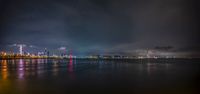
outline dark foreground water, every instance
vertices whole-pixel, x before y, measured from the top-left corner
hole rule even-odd
[[[17,59],[19,60],[0,60],[0,94],[200,94],[200,60],[186,60],[181,59],[173,60],[131,60],[123,61],[119,60],[111,61],[74,60],[71,62],[68,60],[58,60],[36,59],[28,59],[24,60]]]

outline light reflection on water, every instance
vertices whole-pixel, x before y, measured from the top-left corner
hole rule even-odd
[[[2,67],[1,65],[2,69],[1,68],[2,71],[2,79],[7,79],[8,73],[7,65],[7,61],[6,60],[2,60],[1,64],[2,62]]]
[[[152,61],[146,60],[119,61],[107,61],[101,60],[97,61],[81,60],[66,60],[44,59],[18,59],[14,60],[0,60],[0,94],[28,94],[43,93],[54,94],[56,93],[63,94],[71,92],[74,93],[100,93],[98,94],[107,93],[118,93],[123,92],[132,93],[136,93],[140,94],[148,92],[160,94],[161,92],[166,94],[171,93],[171,94],[176,93],[190,94],[198,92],[199,87],[195,86],[198,82],[200,65],[199,61],[177,60],[156,60]],[[79,91],[74,91],[77,87]],[[102,89],[103,89],[108,92],[103,92]]]

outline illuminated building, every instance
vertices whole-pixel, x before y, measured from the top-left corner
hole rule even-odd
[[[23,55],[23,45],[19,45],[19,49],[20,55]]]

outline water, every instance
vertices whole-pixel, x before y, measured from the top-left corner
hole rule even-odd
[[[0,60],[0,94],[200,94],[200,85],[200,60],[188,60],[184,59],[168,60],[116,60],[111,61],[101,60],[97,61],[93,60],[75,60],[71,61],[67,60],[59,60],[37,59],[18,59],[16,60]]]

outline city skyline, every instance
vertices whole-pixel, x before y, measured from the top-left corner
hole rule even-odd
[[[3,56],[3,57],[7,55],[10,56],[19,56],[17,55],[24,56],[34,56],[32,57],[38,56],[50,57],[54,56],[65,57],[72,55],[76,57],[95,58],[103,57],[108,58],[116,58],[114,59],[122,58],[126,59],[127,58],[132,59],[152,58],[199,58],[199,53],[197,53],[193,52],[192,54],[187,52],[176,52],[172,46],[168,46],[164,47],[160,46],[157,46],[153,48],[143,49],[138,49],[131,53],[132,54],[118,53],[117,52],[111,53],[93,53],[82,54],[73,53],[77,51],[75,51],[70,48],[63,46],[54,49],[44,48],[39,47],[34,45],[18,44],[13,44],[8,47],[11,50],[7,51],[0,51],[1,56]]]

